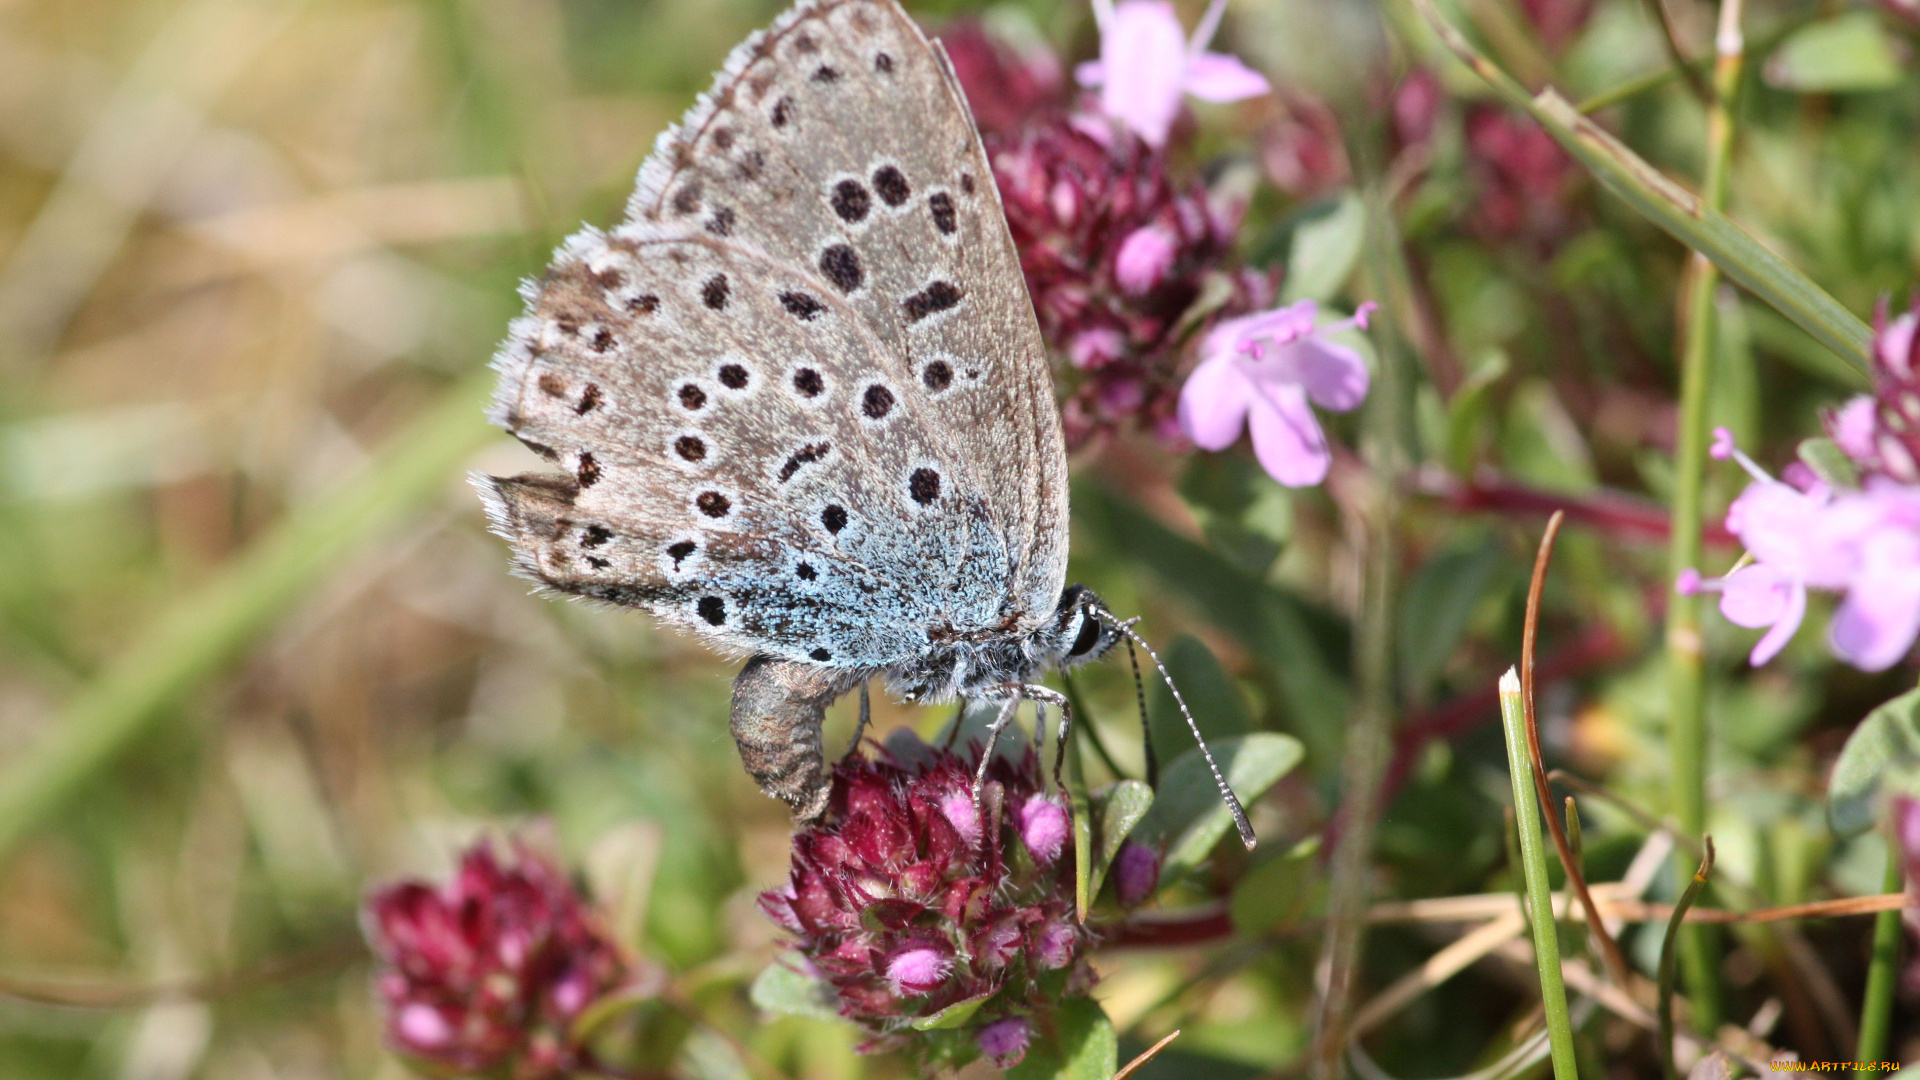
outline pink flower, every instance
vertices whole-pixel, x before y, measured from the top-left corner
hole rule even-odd
[[[1174,180],[1166,156],[1102,117],[1056,115],[1029,123],[1016,134],[989,135],[985,142],[1042,335],[1060,363],[1063,424],[1070,450],[1128,423],[1157,432],[1170,428],[1186,329],[1181,320],[1208,288],[1228,287],[1222,316],[1256,309],[1272,302],[1272,276],[1234,265],[1233,240],[1242,207],[1213,199],[1201,182]]]
[[[1730,506],[1725,524],[1746,546],[1751,561],[1717,581],[1701,581],[1697,573],[1683,573],[1675,588],[1683,591],[1720,591],[1722,614],[1738,626],[1768,629],[1749,655],[1752,665],[1763,665],[1779,654],[1804,620],[1809,588],[1845,594],[1828,630],[1829,645],[1836,656],[1865,671],[1884,670],[1904,657],[1920,634],[1920,486],[1904,485],[1880,476],[1870,477],[1864,489],[1835,491],[1817,482],[1804,491],[1771,478],[1718,432],[1715,447],[1739,462],[1755,479]]]
[[[1364,360],[1353,349],[1327,341],[1324,334],[1350,324],[1364,329],[1373,304],[1362,304],[1351,319],[1316,329],[1317,304],[1308,299],[1276,310],[1223,321],[1206,336],[1201,347],[1202,360],[1182,389],[1179,401],[1180,427],[1197,446],[1218,452],[1238,439],[1243,427],[1250,430],[1256,457],[1269,474],[1286,486],[1310,486],[1324,479],[1332,457],[1309,402],[1334,411],[1352,410],[1365,398],[1370,380]]]
[[[1100,108],[1156,148],[1164,145],[1185,94],[1220,104],[1268,93],[1269,81],[1230,55],[1204,51],[1224,14],[1225,0],[1213,0],[1191,40],[1185,38],[1173,5],[1165,0],[1124,0],[1113,6],[1106,0],[1094,0],[1101,36],[1101,59],[1081,64],[1075,71],[1080,85],[1101,88]]]

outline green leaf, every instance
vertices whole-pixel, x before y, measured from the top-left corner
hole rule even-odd
[[[1241,933],[1254,934],[1282,929],[1296,923],[1313,905],[1325,882],[1317,864],[1321,838],[1314,836],[1305,839],[1283,854],[1260,863],[1251,868],[1232,891],[1229,911],[1234,928]]]
[[[1084,525],[1125,556],[1157,574],[1199,615],[1244,643],[1272,683],[1296,732],[1309,741],[1317,767],[1336,770],[1345,720],[1350,713],[1345,666],[1352,651],[1346,624],[1337,617],[1234,567],[1206,547],[1176,533],[1128,501],[1094,484],[1076,484],[1073,494],[1075,511]]]
[[[1489,349],[1459,387],[1447,405],[1445,456],[1448,466],[1456,475],[1469,476],[1477,462],[1483,433],[1491,413],[1490,390],[1506,376],[1511,368],[1506,353],[1498,349]]]
[[[1810,93],[1852,92],[1885,90],[1899,85],[1902,78],[1900,63],[1878,19],[1870,10],[1847,13],[1806,27],[1790,36],[1770,57],[1763,70],[1765,81],[1781,89]]]
[[[1202,753],[1194,747],[1163,770],[1154,803],[1136,831],[1143,840],[1164,845],[1161,881],[1171,882],[1200,864],[1233,826],[1231,813],[1222,799]],[[1299,763],[1304,754],[1301,744],[1289,736],[1265,732],[1219,741],[1212,748],[1229,786],[1244,804],[1256,800]]]
[[[965,1025],[981,1007],[995,995],[990,993],[985,995],[960,1001],[931,1015],[912,1020],[910,1025],[914,1030],[924,1031],[953,1029]]]
[[[1109,869],[1123,842],[1149,811],[1154,800],[1154,793],[1149,786],[1138,780],[1124,779],[1107,785],[1091,794],[1094,840],[1091,846],[1094,854],[1090,874],[1088,890],[1090,896],[1098,896]]]
[[[1053,1015],[1051,1029],[1036,1040],[1021,1063],[1006,1073],[1007,1080],[1109,1080],[1118,1069],[1118,1039],[1111,1022],[1096,1002],[1082,998],[1065,1001]]]
[[[1835,763],[1829,782],[1828,815],[1833,830],[1840,835],[1858,834],[1872,827],[1878,815],[1880,791],[1888,785],[1908,791],[1920,786],[1920,688],[1890,700],[1872,711],[1852,733]]]
[[[822,1019],[839,1019],[839,1013],[831,990],[825,983],[776,960],[767,966],[755,979],[750,989],[750,999],[754,1005],[768,1013]]]
[[[1803,440],[1798,447],[1798,457],[1805,464],[1823,481],[1833,489],[1858,489],[1859,478],[1855,465],[1833,440],[1825,437],[1815,437]]]
[[[1365,211],[1360,199],[1353,192],[1346,192],[1295,227],[1281,299],[1287,302],[1309,299],[1325,303],[1336,294],[1357,265],[1365,240]]]
[[[1089,735],[1072,738],[1067,748],[1064,780],[1071,808],[1075,858],[1075,888],[1076,918],[1084,924],[1092,901],[1093,891],[1091,887],[1094,853],[1092,814],[1089,796],[1086,788],[1079,741]],[[1093,723],[1091,717],[1080,700],[1070,679],[1065,682],[1074,713],[1082,719],[1074,728]]]
[[[1597,474],[1589,447],[1578,426],[1545,378],[1532,378],[1518,386],[1510,398],[1501,447],[1509,473],[1548,491],[1572,494],[1585,493],[1598,485]]]
[[[1161,652],[1162,659],[1204,736],[1208,741],[1244,734],[1254,728],[1241,690],[1203,642],[1189,634],[1179,634]],[[1149,692],[1149,728],[1155,752],[1162,761],[1171,760],[1192,747],[1194,737],[1164,681],[1153,680]]]
[[[1416,701],[1423,700],[1457,647],[1482,596],[1490,589],[1508,559],[1499,545],[1486,542],[1470,550],[1444,552],[1426,562],[1409,581],[1402,598],[1398,628],[1398,649],[1404,693]]]
[[[1248,458],[1229,454],[1203,454],[1194,456],[1180,481],[1180,494],[1199,522],[1209,547],[1238,569],[1254,577],[1264,576],[1284,547],[1292,532],[1292,496]]]

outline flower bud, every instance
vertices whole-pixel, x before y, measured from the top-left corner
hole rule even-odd
[[[1111,872],[1114,878],[1117,898],[1122,907],[1129,908],[1136,907],[1149,899],[1157,888],[1160,871],[1160,856],[1153,848],[1128,840],[1115,857]]]
[[[1172,266],[1177,253],[1176,240],[1165,228],[1155,224],[1137,228],[1122,240],[1115,259],[1115,277],[1124,292],[1133,296],[1143,295],[1158,285]]]
[[[1066,810],[1050,798],[1041,797],[1028,800],[1020,810],[1020,826],[1023,843],[1038,862],[1048,865],[1057,859],[1067,842],[1070,832],[1070,820]]]
[[[1024,1057],[1031,1035],[1031,1026],[1025,1018],[1011,1017],[988,1024],[980,1030],[976,1038],[981,1052],[991,1060],[996,1067],[1009,1068],[1019,1063]]]

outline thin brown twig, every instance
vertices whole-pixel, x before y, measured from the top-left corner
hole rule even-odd
[[[1535,699],[1535,646],[1544,582],[1557,535],[1566,515],[1558,510],[1548,520],[1539,545],[1529,587],[1523,634],[1521,666],[1522,698],[1529,753],[1536,792],[1550,834],[1568,880],[1581,901],[1591,933],[1599,946],[1610,977],[1623,986],[1628,985],[1628,965],[1616,941],[1606,928],[1588,886],[1580,860],[1574,855],[1560,816],[1554,813],[1554,803],[1543,760]]]
[[[1111,1080],[1125,1080],[1155,1057],[1176,1038],[1181,1034],[1181,1029],[1175,1029],[1143,1052],[1114,1074]]]

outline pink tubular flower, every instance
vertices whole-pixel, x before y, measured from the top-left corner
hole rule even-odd
[[[1739,626],[1768,629],[1749,655],[1752,665],[1763,665],[1779,654],[1804,619],[1809,588],[1845,594],[1829,628],[1829,644],[1836,656],[1865,671],[1885,670],[1906,655],[1920,631],[1920,488],[1872,476],[1863,489],[1835,491],[1818,482],[1803,490],[1771,478],[1732,444],[1730,434],[1715,432],[1716,457],[1731,456],[1755,478],[1729,508],[1726,525],[1746,547],[1751,560],[1715,582],[1684,573],[1675,586],[1683,591],[1720,591],[1722,614]]]
[[[365,929],[381,966],[376,984],[386,1009],[388,1040],[397,1052],[432,1070],[463,1074],[485,1073],[520,1080],[553,1080],[595,1067],[590,1051],[572,1040],[570,1025],[589,1005],[626,982],[628,966],[594,914],[557,867],[518,843],[511,864],[503,864],[484,842],[465,853],[456,877],[442,888],[418,881],[401,882],[375,893],[364,906]]]
[[[1034,1023],[1065,997],[1085,995],[1094,977],[1084,958],[1091,939],[1074,915],[1074,863],[1064,807],[1043,792],[1038,756],[1029,750],[1018,764],[1002,756],[989,765],[981,812],[973,809],[971,791],[978,750],[966,757],[930,747],[901,732],[878,759],[851,758],[836,767],[827,816],[794,834],[790,882],[759,897],[762,911],[793,935],[792,948],[836,996],[841,1014],[871,1036],[863,1050],[904,1049],[931,1065],[960,1065],[980,1053],[1004,1062],[1018,1059]],[[957,1006],[973,1010],[959,1026],[920,1032],[913,1023]]]
[[[1076,68],[1076,79],[1084,86],[1101,88],[1101,111],[1122,122],[1155,148],[1164,146],[1185,94],[1218,104],[1267,94],[1271,86],[1265,78],[1230,55],[1205,51],[1224,13],[1225,0],[1214,0],[1190,41],[1183,33],[1173,5],[1165,0],[1124,0],[1113,6],[1106,0],[1095,0],[1095,12],[1100,23],[1101,57]]]
[[[1181,390],[1178,413],[1181,429],[1199,448],[1221,451],[1237,440],[1244,426],[1251,432],[1255,455],[1267,472],[1284,485],[1299,487],[1320,483],[1332,458],[1309,402],[1334,411],[1352,410],[1365,398],[1370,380],[1364,360],[1353,349],[1326,341],[1325,333],[1350,324],[1365,329],[1373,304],[1362,304],[1350,320],[1316,328],[1317,305],[1309,299],[1276,310],[1223,321],[1206,336],[1201,347],[1202,360]]]

